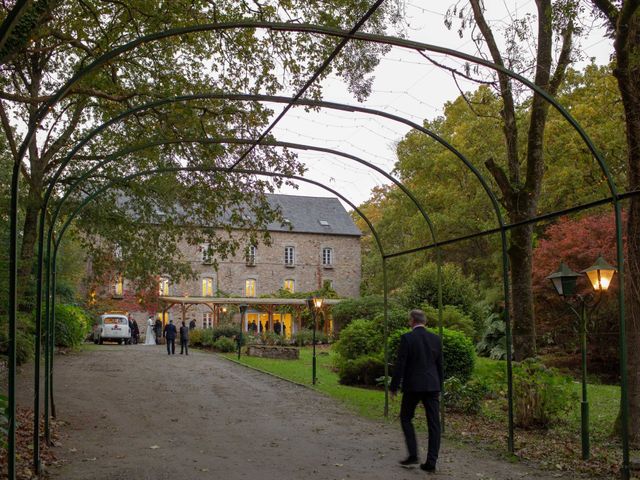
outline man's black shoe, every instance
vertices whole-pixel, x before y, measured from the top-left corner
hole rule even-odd
[[[424,471],[431,472],[435,472],[436,468],[435,465],[424,463],[425,464],[420,464],[420,469]]]
[[[405,466],[417,464],[419,463],[419,462],[417,458],[418,457],[410,456],[406,458],[406,459],[399,462],[400,465]]]

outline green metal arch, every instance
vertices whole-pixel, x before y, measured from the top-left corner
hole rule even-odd
[[[15,353],[15,332],[17,260],[17,196],[20,163],[33,136],[41,120],[51,106],[66,94],[74,83],[91,70],[99,67],[109,60],[139,45],[171,36],[209,30],[216,30],[226,28],[267,28],[280,31],[292,31],[314,33],[398,46],[418,50],[426,50],[450,55],[497,70],[523,83],[540,95],[562,114],[579,134],[597,160],[606,178],[614,200],[616,219],[616,229],[618,236],[617,254],[620,273],[620,322],[622,332],[625,326],[624,313],[623,255],[621,240],[622,229],[621,222],[621,210],[618,193],[605,161],[601,156],[587,135],[569,113],[547,93],[523,77],[489,61],[449,49],[426,44],[377,35],[353,33],[310,25],[295,25],[272,22],[242,22],[242,24],[211,24],[203,26],[195,26],[173,29],[139,38],[106,54],[72,77],[53,97],[50,104],[45,105],[38,111],[38,119],[30,128],[20,149],[18,160],[14,165],[11,186],[12,196],[10,210],[11,219],[10,236],[10,271],[9,302],[10,348]],[[628,434],[627,430],[628,402],[626,395],[626,372],[622,379],[623,429],[623,464],[628,470]],[[621,363],[626,362],[626,345],[621,344]],[[10,358],[10,370],[15,371],[15,358]],[[15,406],[15,399],[10,398],[10,405]],[[14,427],[15,418],[11,418]],[[10,377],[10,383],[15,387]]]

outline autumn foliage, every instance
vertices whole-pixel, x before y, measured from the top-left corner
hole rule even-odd
[[[546,277],[558,269],[562,260],[573,270],[578,272],[591,266],[600,254],[611,264],[616,265],[615,221],[613,213],[599,213],[584,216],[576,219],[563,218],[546,229],[543,236],[537,243],[534,253],[533,286],[535,300],[537,331],[538,340],[541,353],[551,353],[559,366],[577,367],[579,363],[578,325],[576,316],[556,293],[551,283]],[[618,364],[617,356],[618,338],[617,292],[618,288],[617,275],[613,280],[608,292],[604,294],[595,310],[589,310],[588,343],[588,355],[589,371],[611,377],[616,375]],[[584,294],[592,294],[592,289],[586,277],[578,279],[578,292]]]

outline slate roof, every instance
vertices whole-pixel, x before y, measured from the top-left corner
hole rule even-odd
[[[290,222],[292,228],[285,224],[275,223],[268,224],[267,230],[272,231],[324,234],[354,236],[362,236],[361,232],[354,223],[351,217],[337,198],[300,196],[276,194],[267,194],[267,199],[273,208],[279,207],[282,213],[282,217]]]

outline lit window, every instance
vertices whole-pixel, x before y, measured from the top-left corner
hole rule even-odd
[[[294,293],[295,289],[295,284],[294,280],[290,279],[286,279],[288,280],[284,280],[284,282],[283,289],[291,293]]]
[[[202,279],[202,296],[205,297],[212,297],[213,295],[213,278],[209,277],[206,277]]]
[[[284,252],[284,260],[285,266],[294,266],[295,260],[295,250],[293,246],[286,246]]]
[[[203,264],[212,264],[213,262],[213,252],[212,247],[210,243],[206,243],[201,245],[202,261]]]
[[[247,279],[245,282],[245,297],[255,297],[256,295],[256,280],[254,279]]]
[[[257,250],[256,246],[252,245],[251,245],[247,248],[246,257],[246,264],[249,266],[255,266],[256,262],[256,256]]]
[[[205,312],[203,315],[203,328],[212,328],[213,326],[213,313],[211,312]]]
[[[325,267],[331,267],[333,264],[333,252],[332,248],[322,248],[322,265]]]
[[[168,277],[161,277],[159,281],[159,296],[168,296],[169,294],[170,281]]]
[[[122,297],[123,295],[123,280],[122,276],[118,276],[115,281],[112,288],[114,298],[115,297]]]

